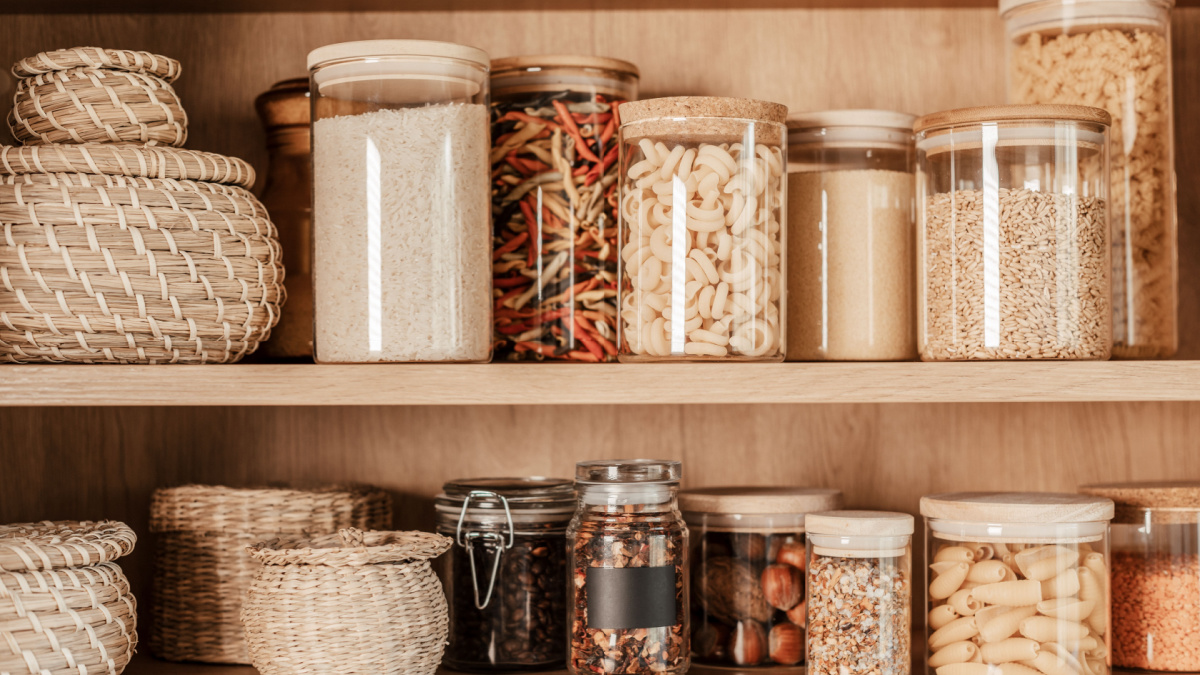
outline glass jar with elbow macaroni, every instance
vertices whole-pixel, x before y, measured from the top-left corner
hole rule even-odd
[[[754,100],[710,97],[674,97],[631,102],[620,106],[620,237],[619,358],[622,362],[692,360],[781,361],[786,347],[785,285],[786,153],[785,105]]]
[[[1114,358],[1164,358],[1173,355],[1178,345],[1177,316],[1178,259],[1176,238],[1177,218],[1172,90],[1171,10],[1175,0],[1001,0],[999,7],[1006,27],[1010,102],[1021,104],[1067,104],[1092,106],[1108,110],[1113,121],[1109,138],[1111,187]]]
[[[1112,500],[1072,494],[1040,493],[953,493],[922,497],[920,510],[926,521],[928,642],[927,671],[931,675],[1105,675],[1109,670],[1110,621],[1109,522],[1115,513]]]
[[[1110,498],[1116,503],[1116,513],[1112,526],[1112,639],[1113,663],[1115,667],[1168,672],[1200,672],[1200,482],[1133,483],[1094,485],[1081,489],[1086,494]]]
[[[840,508],[841,491],[827,489],[768,487],[722,487],[684,491],[680,496],[680,506],[691,536],[692,644],[693,664],[714,666],[763,667],[787,667],[800,665],[804,656],[806,613],[804,602],[805,538],[805,514]]]
[[[809,675],[907,675],[911,672],[912,574],[912,536],[914,532],[914,519],[910,514],[873,511],[832,511],[807,515],[805,521],[807,533],[807,667]]]
[[[925,361],[1030,359],[1093,360],[1109,358],[1112,346],[1107,153],[1106,135],[1111,116],[1101,109],[1078,106],[986,106],[922,116],[913,126],[917,136],[919,351]]]

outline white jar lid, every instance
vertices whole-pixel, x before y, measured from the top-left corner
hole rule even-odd
[[[916,119],[915,115],[894,111],[870,109],[845,109],[799,113],[788,118],[786,123],[789,131],[817,128],[834,127],[877,127],[881,128],[911,130]]]
[[[316,66],[330,61],[359,58],[400,56],[441,57],[450,58],[473,62],[487,69],[491,63],[487,53],[481,49],[449,42],[422,40],[393,40],[368,40],[338,43],[324,46],[311,51],[307,58],[307,66],[310,70]]]
[[[1060,0],[1060,4],[1067,5],[1085,5],[1091,2],[1104,2],[1110,5],[1116,2],[1123,2],[1132,5],[1150,5],[1170,8],[1175,5],[1175,0]],[[999,5],[999,12],[1002,15],[1016,8],[1023,6],[1045,1],[1047,0],[1000,0]]]
[[[680,510],[695,513],[758,515],[795,514],[799,515],[820,511],[827,511],[840,508],[842,500],[841,491],[832,489],[775,487],[714,487],[682,491],[679,496]]]
[[[1030,492],[965,492],[930,495],[921,498],[920,507],[921,514],[929,518],[957,522],[1002,524],[1011,523],[1041,524],[1060,523],[1086,523],[1112,520],[1114,513],[1114,504],[1111,499],[1066,493]]]
[[[914,517],[908,514],[895,512],[849,510],[807,514],[805,521],[805,528],[810,534],[825,535],[883,537],[910,536],[914,531]]]

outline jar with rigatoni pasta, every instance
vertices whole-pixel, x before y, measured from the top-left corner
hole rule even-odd
[[[1107,675],[1110,667],[1110,586],[1109,529],[1115,506],[1110,499],[1073,494],[1043,493],[952,493],[922,497],[920,510],[926,521],[927,675]]]
[[[786,341],[785,237],[786,233],[786,107],[780,104],[746,99],[707,97],[675,97],[632,102],[620,107],[620,230],[619,359],[623,362],[695,360],[700,361],[781,361],[784,357]]]
[[[1011,103],[1084,105],[1104,109],[1111,114],[1110,146],[1110,211],[1112,227],[1113,358],[1166,358],[1177,350],[1177,215],[1173,121],[1170,12],[1175,0],[1001,0],[999,7],[1005,24],[1009,70],[1009,98]]]

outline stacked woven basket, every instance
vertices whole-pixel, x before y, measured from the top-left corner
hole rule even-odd
[[[46,522],[0,526],[0,673],[28,673],[54,675],[101,673],[119,675],[132,658],[137,643],[135,602],[124,573],[114,561],[132,551],[137,540],[132,530],[121,522]]]
[[[49,52],[19,61],[12,69],[19,81],[9,122],[14,135],[25,146],[0,148],[0,362],[163,363],[217,363],[238,361],[269,337],[284,299],[282,261],[277,233],[263,206],[247,190],[254,182],[254,170],[240,159],[179,148],[187,137],[187,117],[171,84],[181,72],[178,61],[154,54],[86,47]]]

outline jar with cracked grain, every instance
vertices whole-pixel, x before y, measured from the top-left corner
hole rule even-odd
[[[446,483],[436,501],[439,533],[456,538],[450,554],[444,557],[444,575],[450,610],[449,640],[444,665],[455,670],[471,672],[510,672],[560,668],[565,658],[566,634],[567,557],[566,528],[574,511],[574,492],[570,479],[531,477],[457,480]]]
[[[806,616],[804,601],[805,537],[804,519],[807,513],[840,508],[842,500],[840,490],[773,487],[719,487],[684,491],[680,496],[681,510],[691,532],[692,658],[697,665],[740,667],[798,667],[804,660]]]
[[[681,675],[689,669],[688,532],[676,502],[682,464],[665,460],[599,460],[578,463],[576,470],[577,508],[568,531],[570,580],[568,593],[569,615],[568,671],[573,675]]]

